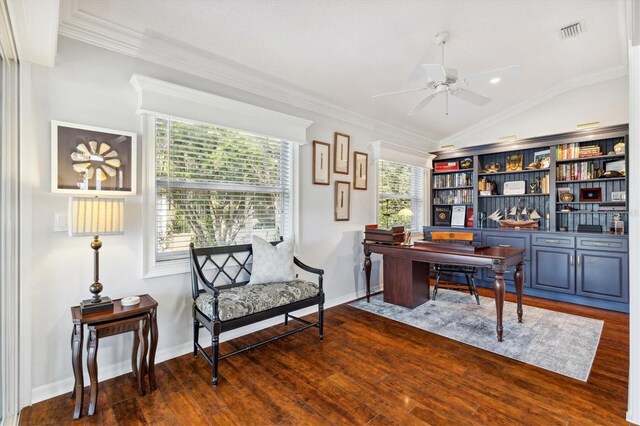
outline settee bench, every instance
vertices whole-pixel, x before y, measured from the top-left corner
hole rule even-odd
[[[311,327],[318,327],[320,340],[323,340],[323,308],[325,297],[323,291],[323,270],[308,266],[294,256],[293,263],[302,270],[317,275],[317,283],[299,279],[296,275],[293,280],[282,281],[260,284],[249,284],[251,273],[249,266],[252,262],[252,244],[199,248],[195,248],[192,242],[190,246],[190,255],[193,307],[193,352],[196,357],[199,351],[212,367],[212,383],[217,385],[218,377],[218,361]],[[219,336],[225,332],[278,316],[283,315],[286,326],[291,318],[302,325],[283,333],[223,355],[219,354]],[[318,315],[316,323],[290,315],[293,311],[318,305]],[[199,328],[205,328],[210,332],[212,352],[211,357],[199,343]],[[280,242],[270,243],[275,245]]]

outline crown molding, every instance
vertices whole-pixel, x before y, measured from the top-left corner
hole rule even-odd
[[[21,62],[25,61],[49,67],[54,66],[57,49],[59,13],[59,0],[51,0],[44,2],[23,1],[15,0],[7,0],[6,5],[8,9],[10,22],[18,57]]]
[[[287,82],[261,74],[249,68],[196,48],[166,38],[159,34],[144,34],[98,18],[79,10],[77,0],[62,3],[59,31],[60,35],[126,55],[195,75],[218,83],[294,107],[310,111],[367,129],[414,147],[437,146],[437,141],[415,132],[351,111],[319,98],[319,96],[304,89],[293,86]]]
[[[440,146],[452,144],[453,145],[460,139],[473,133],[485,130],[510,119],[517,115],[522,113],[560,95],[572,90],[579,88],[624,77],[628,75],[628,67],[623,65],[616,67],[597,73],[577,78],[553,87],[510,108],[485,120],[461,130],[439,141]]]

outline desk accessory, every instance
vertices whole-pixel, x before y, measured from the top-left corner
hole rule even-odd
[[[405,235],[404,232],[404,226],[393,227],[389,230],[385,229],[380,229],[376,223],[372,225],[365,225],[365,241],[392,245],[399,244],[403,243]]]
[[[82,314],[112,310],[114,305],[110,297],[100,296],[104,286],[99,281],[99,251],[102,245],[97,235],[122,235],[124,231],[123,217],[124,199],[101,199],[97,197],[72,197],[69,201],[69,218],[70,222],[69,231],[69,236],[94,236],[90,246],[94,251],[94,281],[89,290],[94,296],[90,299],[83,300],[80,304]]]

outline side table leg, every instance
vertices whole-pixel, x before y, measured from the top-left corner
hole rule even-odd
[[[157,388],[156,380],[155,375],[155,357],[158,341],[157,309],[156,307],[150,311],[151,322],[150,320],[150,331],[151,337],[149,353],[148,370],[149,368],[149,378],[151,390],[156,390]]]
[[[138,370],[138,357],[137,359],[139,344],[140,346],[140,339],[139,335],[138,330],[135,330],[133,334],[134,338],[132,346],[132,356],[131,360],[133,376],[137,378],[140,374],[144,375],[144,371],[140,372]]]
[[[89,329],[89,339],[87,343],[87,367],[90,379],[90,392],[88,412],[88,416],[93,416],[95,413],[97,402],[98,389],[97,366],[97,359],[98,343],[99,339],[96,330]]]
[[[72,364],[75,381],[71,396],[75,398],[75,404],[73,416],[73,419],[79,419],[82,413],[83,399],[83,387],[84,387],[81,357],[82,355],[83,331],[83,324],[74,324],[72,334],[71,344],[72,350]]]
[[[139,373],[137,377],[138,381],[139,389],[140,394],[144,396],[146,392],[146,388],[144,379],[145,373],[147,369],[146,365],[148,341],[148,316],[145,316],[144,319],[140,320],[138,325],[137,332],[139,337],[137,340],[139,341],[141,348],[139,361],[139,365],[138,369]]]
[[[503,341],[503,326],[502,322],[503,316],[503,308],[504,304],[505,292],[504,271],[494,271],[495,275],[493,287],[494,287],[494,293],[496,308],[497,324],[496,328],[498,341]]]

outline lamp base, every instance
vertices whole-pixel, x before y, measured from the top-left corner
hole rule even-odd
[[[113,311],[113,304],[112,300],[108,297],[101,297],[99,302],[94,302],[90,299],[83,300],[80,304],[80,309],[82,315],[93,313],[105,311]]]

